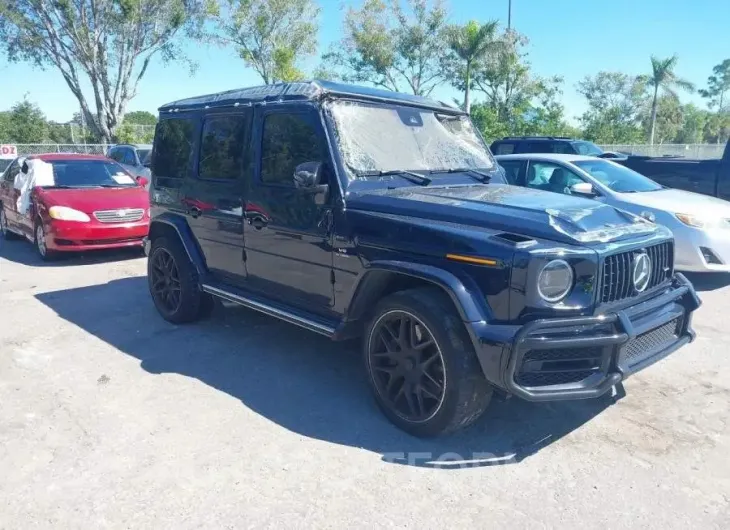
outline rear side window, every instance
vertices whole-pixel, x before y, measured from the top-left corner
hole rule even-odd
[[[502,155],[513,154],[515,151],[515,144],[510,142],[495,142],[492,147],[492,151],[494,155]]]
[[[119,162],[121,161],[121,153],[120,149],[116,148],[112,148],[107,154],[107,157]]]
[[[567,142],[555,142],[552,144],[553,148],[552,152],[556,153],[565,154],[575,154],[572,145]]]
[[[153,163],[153,169],[154,175],[167,178],[185,178],[189,167],[192,152],[193,132],[196,125],[192,119],[181,118],[165,119],[159,122],[156,130]]]
[[[242,114],[213,117],[207,117],[204,122],[201,137],[198,171],[199,177],[205,179],[236,179],[241,174],[245,149],[245,142],[246,134],[250,121],[250,114]]]
[[[302,113],[292,114],[277,113],[266,116],[264,120],[261,161],[261,181],[267,183],[293,186],[293,177],[296,166],[305,162],[322,162],[324,149],[314,121],[309,114]]]
[[[123,155],[121,161],[123,164],[132,165],[136,165],[136,161],[132,149],[124,149],[123,151]]]
[[[530,153],[553,153],[554,151],[551,142],[529,142],[523,146],[523,152]]]

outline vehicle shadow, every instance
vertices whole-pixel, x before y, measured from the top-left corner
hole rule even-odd
[[[390,424],[376,408],[365,380],[357,343],[336,343],[312,333],[244,308],[217,306],[211,320],[186,326],[176,326],[161,320],[148,296],[145,276],[115,280],[105,284],[37,294],[36,298],[65,319],[138,360],[143,369],[153,374],[174,373],[194,378],[241,401],[243,405],[284,428],[302,435],[375,452],[386,462],[420,467],[457,468],[517,463],[586,423],[621,397],[622,393],[596,400],[547,404],[534,404],[515,399],[494,402],[485,415],[472,427],[446,437],[424,440],[411,437]],[[84,300],[83,310],[79,306],[78,300]]]
[[[35,248],[31,243],[23,239],[13,240],[4,240],[0,238],[0,258],[31,267],[57,267],[89,265],[140,258],[144,255],[141,248],[134,248],[62,253],[51,261],[44,261],[39,257]]]
[[[683,273],[694,286],[696,291],[701,292],[712,291],[724,288],[730,285],[730,273],[694,273],[686,272]]]

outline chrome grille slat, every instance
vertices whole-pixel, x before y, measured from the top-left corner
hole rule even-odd
[[[605,257],[602,266],[601,289],[600,288],[601,303],[608,303],[632,297],[638,294],[633,285],[633,274],[634,254],[640,251],[645,250],[652,264],[652,275],[647,289],[652,289],[671,277],[673,270],[673,242],[670,241],[642,249],[638,249]]]
[[[93,212],[94,217],[101,223],[123,223],[139,221],[144,217],[144,209],[138,208],[120,208],[122,209],[108,210],[102,210]]]

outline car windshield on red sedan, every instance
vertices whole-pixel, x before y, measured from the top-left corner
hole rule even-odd
[[[108,187],[113,188],[138,186],[137,182],[116,163],[103,160],[53,160],[49,162],[53,168],[55,187],[62,188],[75,188]]]

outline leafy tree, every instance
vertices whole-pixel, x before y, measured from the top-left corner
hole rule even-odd
[[[345,37],[323,56],[325,64],[336,71],[338,76],[348,82],[367,82],[393,91],[405,91],[417,95],[428,96],[438,84],[442,82],[444,73],[441,65],[445,52],[444,32],[446,25],[446,13],[441,0],[366,0],[361,9],[349,8],[345,16],[344,29]]]
[[[692,104],[687,104],[682,106],[681,110],[682,116],[682,125],[674,140],[677,143],[702,143],[704,140],[704,129],[708,116],[708,112],[699,108]]]
[[[676,96],[675,88],[683,89],[690,92],[694,90],[694,85],[690,82],[679,77],[674,71],[679,58],[675,55],[669,58],[661,59],[651,55],[652,73],[645,78],[646,83],[653,93],[651,111],[649,141],[651,145],[654,145],[659,93],[660,89],[672,96]]]
[[[677,95],[666,94],[659,97],[657,102],[655,128],[656,141],[660,144],[675,142],[680,130],[682,129],[684,118],[683,109]],[[642,120],[643,127],[645,131],[649,130],[651,123],[651,114],[647,113]]]
[[[708,105],[711,108],[717,108],[719,113],[724,111],[729,104],[726,98],[730,92],[730,59],[726,59],[721,63],[717,65],[713,68],[713,75],[708,78],[707,88],[699,91],[700,95],[709,100]]]
[[[540,80],[530,74],[530,66],[525,59],[526,55],[521,49],[529,43],[525,37],[508,30],[502,37],[502,47],[499,53],[491,60],[484,62],[474,73],[475,88],[485,96],[487,105],[496,110],[499,119],[509,124],[528,110],[531,102],[541,91]]]
[[[471,112],[472,118],[486,138],[493,139],[509,135],[563,135],[574,134],[575,130],[566,123],[564,115],[564,107],[560,102],[562,79],[558,77],[544,78],[533,75],[522,48],[527,44],[527,39],[513,31],[507,30],[499,39],[499,44],[494,46],[489,54],[476,63],[477,67],[474,72],[474,82],[476,90],[485,96],[485,102],[472,104]]]
[[[133,111],[126,114],[124,118],[124,122],[132,124],[135,124],[151,126],[155,126],[157,122],[157,116],[147,111]]]
[[[206,0],[36,0],[0,0],[0,42],[10,60],[27,62],[42,67],[51,67],[60,72],[69,88],[77,99],[89,125],[93,127],[102,141],[111,141],[116,127],[121,122],[129,102],[137,93],[138,83],[144,76],[153,57],[160,56],[166,60],[182,57],[175,39],[182,33],[197,37],[204,20]]]
[[[463,25],[452,25],[447,27],[445,31],[449,50],[444,60],[444,68],[447,78],[454,87],[464,91],[464,102],[463,107],[466,112],[470,112],[470,93],[473,83],[472,75],[475,68],[479,67],[480,62],[487,60],[487,56],[490,52],[499,51],[500,42],[496,38],[498,22],[493,20],[482,25],[473,20]]]
[[[0,114],[0,143],[10,141],[10,122],[9,118],[10,112],[8,111],[2,111]]]
[[[528,121],[530,125],[530,129],[526,134],[532,134],[558,136],[581,136],[575,134],[575,128],[569,126],[566,122],[564,117],[565,113],[564,107],[560,101],[560,97],[562,94],[562,78],[558,77],[547,79],[540,79],[538,83],[538,93],[536,97],[537,104],[532,106],[532,111]]]
[[[220,33],[219,38],[222,42],[234,45],[244,62],[255,71],[266,85],[282,81],[294,81],[305,77],[297,65],[304,58],[315,53],[317,46],[317,19],[320,9],[312,0],[224,0],[225,8],[215,19]]]
[[[45,143],[48,132],[48,124],[45,116],[38,106],[26,100],[24,100],[13,105],[8,114],[7,121],[8,137],[7,141],[18,143]]]
[[[507,122],[500,120],[497,109],[484,103],[474,103],[471,107],[471,118],[475,125],[480,131],[487,142],[491,142],[497,139],[510,135],[510,130]]]
[[[588,109],[581,118],[584,131],[584,137],[596,142],[606,144],[624,144],[640,142],[642,136],[641,121],[644,111],[647,107],[647,100],[645,94],[645,81],[640,78],[634,77],[618,72],[600,72],[592,77],[588,76],[578,83],[576,90],[586,98],[588,105]]]
[[[704,141],[708,143],[715,143],[719,144],[726,143],[730,137],[730,112],[725,112],[721,113],[713,113],[708,115],[703,132],[704,134]]]

